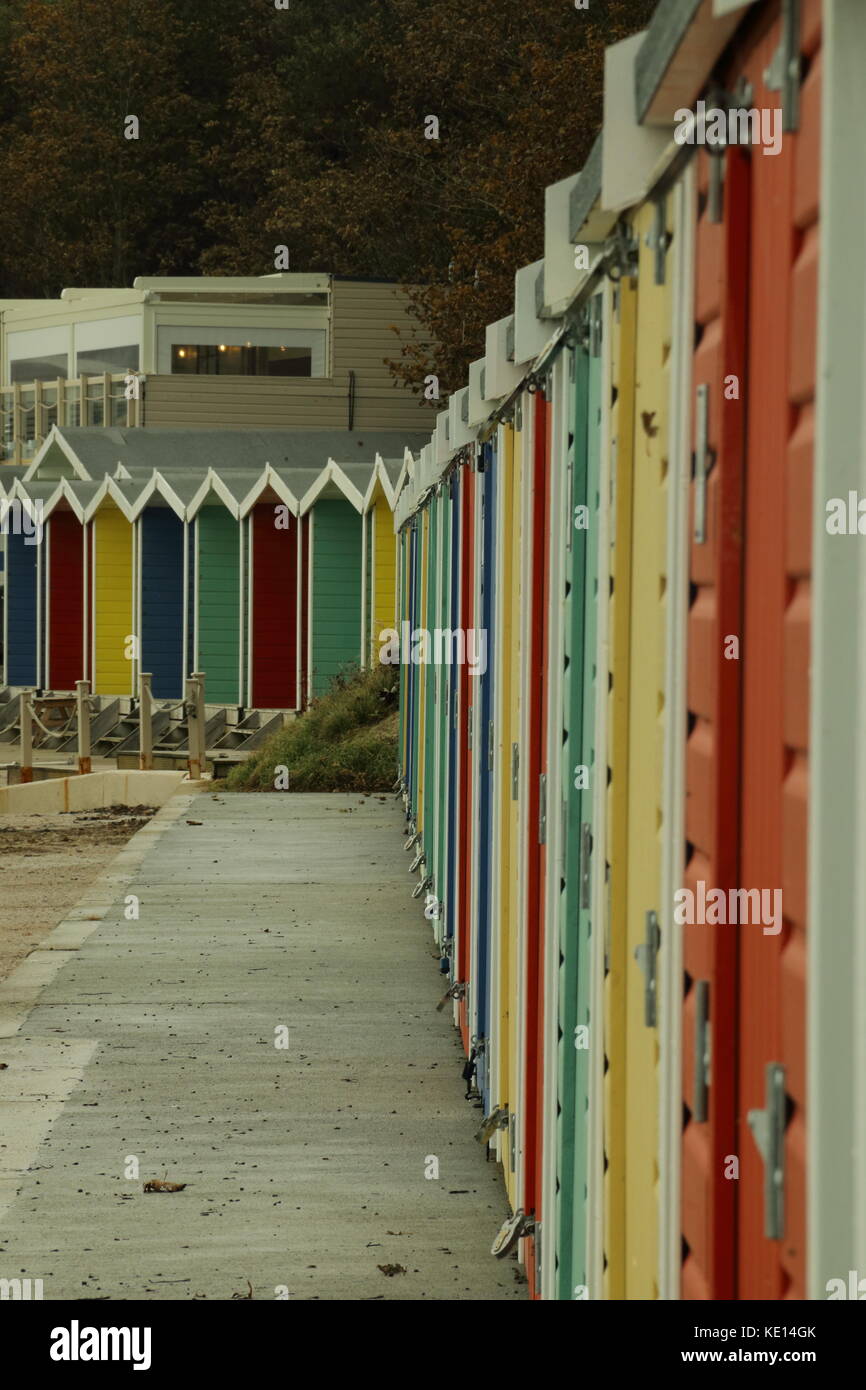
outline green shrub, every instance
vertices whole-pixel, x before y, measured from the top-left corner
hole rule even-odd
[[[365,671],[355,671],[336,677],[326,694],[312,702],[308,710],[270,738],[249,760],[233,768],[226,781],[228,791],[275,791],[276,767],[288,767],[288,790],[297,792],[370,791],[389,790],[394,783],[397,759],[397,698],[398,676],[393,667],[383,666]]]

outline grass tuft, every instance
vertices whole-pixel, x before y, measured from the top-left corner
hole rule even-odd
[[[270,738],[250,759],[232,769],[225,783],[229,791],[274,792],[277,767],[288,767],[288,791],[299,792],[379,791],[390,790],[396,776],[398,719],[397,706],[398,676],[392,667],[380,666],[370,670],[356,670],[335,678],[326,694],[312,702],[308,710]]]

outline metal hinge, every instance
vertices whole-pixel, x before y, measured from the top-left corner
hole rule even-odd
[[[654,284],[661,285],[665,284],[666,266],[666,254],[671,241],[666,224],[666,199],[663,195],[655,204],[654,214],[655,214],[654,226],[648,238],[648,243],[654,251]]]
[[[764,1163],[764,1230],[767,1239],[782,1239],[784,1232],[784,1156],[785,1106],[785,1067],[772,1061],[766,1065],[765,1074],[766,1101],[764,1110],[753,1109],[748,1112],[747,1119]]]
[[[694,1082],[692,1113],[695,1122],[702,1123],[706,1121],[708,1116],[708,1091],[710,1079],[709,982],[705,980],[698,980],[695,985],[695,1006],[696,1010],[695,1033]]]
[[[493,771],[495,759],[495,727],[493,719],[490,719],[488,723],[488,740],[487,761],[488,771]]]
[[[657,1019],[656,1002],[656,990],[657,960],[660,938],[657,915],[653,909],[646,912],[646,941],[635,948],[634,957],[645,975],[644,1009],[645,1026],[655,1028]]]
[[[695,489],[694,516],[694,542],[702,545],[706,540],[706,503],[707,475],[710,462],[710,451],[708,447],[708,417],[709,385],[704,383],[697,386],[696,401]]]
[[[583,304],[575,321],[573,335],[579,348],[588,352],[590,331],[589,320],[589,308],[587,304]],[[570,379],[574,380],[575,375],[573,371]]]
[[[639,245],[629,225],[622,220],[617,223],[613,233],[605,244],[605,261],[608,277],[616,283],[625,276],[633,278],[637,277],[639,265]]]
[[[539,777],[539,810],[538,833],[538,842],[540,846],[546,844],[547,820],[547,783],[546,774],[542,773]]]
[[[584,821],[581,825],[580,865],[580,907],[587,910],[590,905],[590,862],[592,847],[591,825]]]
[[[522,401],[518,398],[515,406],[514,417],[514,423],[516,431],[522,431],[523,427],[523,414]]]
[[[511,790],[512,800],[518,800],[519,792],[519,743],[513,743],[511,753]]]
[[[716,147],[710,146],[707,151],[710,160],[707,211],[708,222],[719,225],[723,219],[723,199],[726,146]]]
[[[799,124],[801,65],[800,42],[800,0],[782,0],[782,37],[769,66],[763,74],[765,84],[769,90],[781,92],[782,128],[784,132],[797,131]]]
[[[591,356],[596,357],[600,356],[601,352],[602,329],[601,302],[600,296],[596,295],[590,302],[590,327],[589,350]]]

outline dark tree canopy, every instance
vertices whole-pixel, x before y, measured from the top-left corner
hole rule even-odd
[[[288,245],[291,269],[395,280],[412,286],[415,311],[434,350],[395,343],[395,375],[414,383],[436,370],[445,391],[463,383],[467,363],[483,351],[484,326],[512,306],[514,269],[542,255],[544,186],[580,168],[600,125],[604,46],[646,25],[655,0],[593,0],[585,11],[563,0],[292,0],[287,11],[266,0],[0,0],[0,297],[44,297],[70,286],[124,286],[138,274],[264,274],[274,270],[274,246]],[[141,122],[138,141],[124,138],[124,122],[132,114]],[[438,140],[424,137],[428,117],[438,119]]]

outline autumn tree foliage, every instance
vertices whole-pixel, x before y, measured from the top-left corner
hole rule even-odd
[[[604,47],[646,25],[655,0],[591,0],[586,10],[564,0],[297,0],[281,10],[270,0],[0,0],[0,295],[42,297],[72,285],[123,286],[138,274],[264,274],[273,271],[276,245],[289,247],[290,268],[400,281],[409,286],[421,330],[419,342],[395,344],[394,376],[415,385],[435,370],[444,392],[464,382],[467,364],[483,350],[484,326],[511,308],[514,269],[542,255],[544,186],[580,168],[600,125]],[[124,139],[124,121],[132,113],[140,121],[140,139]]]

